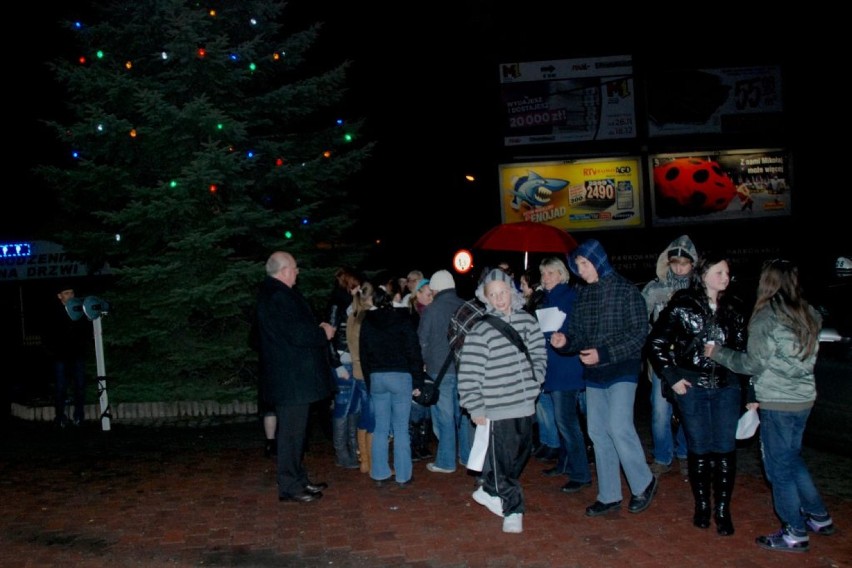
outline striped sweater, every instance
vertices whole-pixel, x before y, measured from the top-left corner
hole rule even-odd
[[[510,324],[520,335],[528,349],[534,365],[534,374],[525,356],[498,330],[487,322],[478,322],[467,335],[460,354],[460,363],[458,371],[458,387],[461,406],[468,410],[472,418],[483,416],[492,420],[527,417],[535,414],[535,401],[539,394],[545,375],[547,360],[544,336],[535,317],[519,309],[508,316],[489,307],[487,313],[499,317]]]

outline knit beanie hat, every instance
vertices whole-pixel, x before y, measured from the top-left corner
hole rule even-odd
[[[415,289],[415,292],[419,292],[424,286],[429,285],[430,285],[430,281],[429,280],[424,278],[419,281]]]
[[[439,270],[432,275],[429,281],[430,286],[434,293],[436,293],[448,289],[455,289],[455,282],[450,272],[446,270]]]

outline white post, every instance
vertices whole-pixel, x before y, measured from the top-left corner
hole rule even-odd
[[[102,431],[110,431],[110,412],[106,384],[106,378],[104,357],[102,335],[102,317],[92,320],[94,333],[96,359],[98,380],[98,391],[100,406]]]

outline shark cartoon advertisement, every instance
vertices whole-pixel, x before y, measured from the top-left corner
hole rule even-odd
[[[503,164],[499,168],[502,222],[530,221],[544,223],[569,231],[643,227],[643,222],[640,158],[636,157],[615,158],[546,162]]]

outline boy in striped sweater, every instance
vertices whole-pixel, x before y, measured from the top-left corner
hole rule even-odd
[[[530,355],[530,359],[491,323],[480,321],[467,335],[461,351],[458,373],[458,386],[461,406],[468,410],[473,422],[479,426],[490,425],[490,436],[486,458],[482,473],[484,484],[472,494],[475,501],[485,506],[493,513],[504,518],[503,532],[520,533],[523,529],[524,498],[519,479],[532,450],[532,427],[534,422],[535,406],[545,375],[547,360],[544,336],[535,317],[523,310],[523,299],[505,272],[496,269],[489,272],[476,291],[477,296],[487,304],[487,313],[509,324],[519,335]]]

